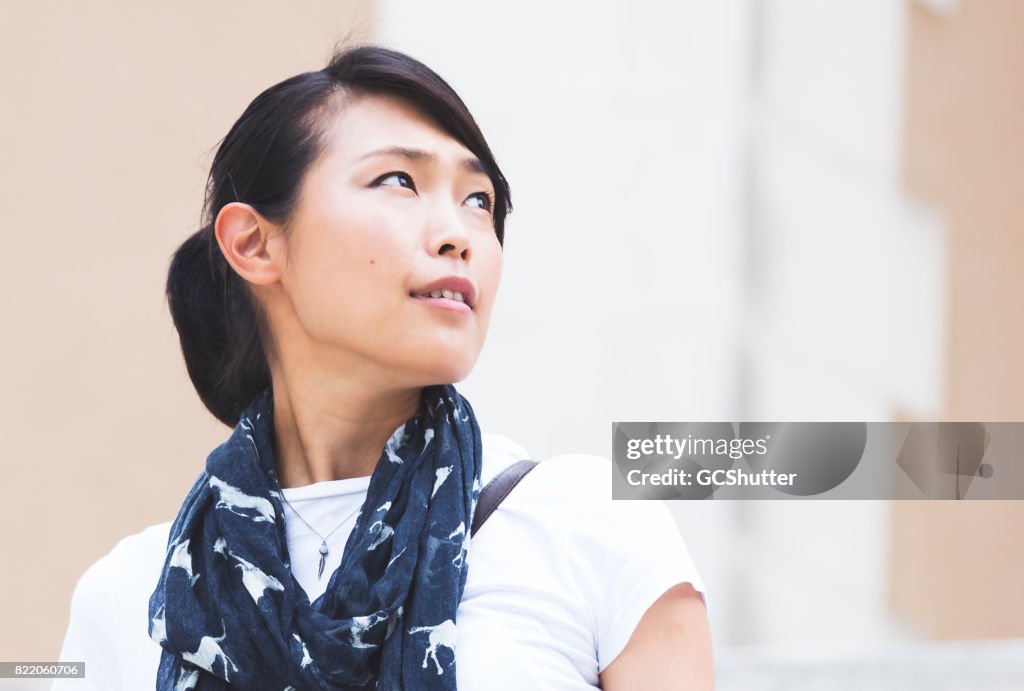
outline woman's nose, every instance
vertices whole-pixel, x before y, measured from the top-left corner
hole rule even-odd
[[[467,261],[470,257],[471,249],[469,245],[468,238],[456,242],[444,241],[437,250],[437,254],[455,256]]]
[[[459,209],[449,204],[438,204],[449,208],[442,210],[436,210],[431,218],[431,228],[428,234],[429,251],[432,255],[455,257],[464,260],[470,260],[472,253],[470,234],[465,226],[464,219],[460,219],[458,213]]]

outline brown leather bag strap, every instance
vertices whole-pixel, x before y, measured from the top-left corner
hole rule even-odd
[[[504,470],[487,483],[480,493],[472,522],[471,535],[475,535],[490,515],[527,473],[537,465],[537,461],[527,460],[520,460]]]

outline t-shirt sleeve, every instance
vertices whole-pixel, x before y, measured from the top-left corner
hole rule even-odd
[[[580,560],[578,576],[592,612],[600,673],[624,650],[640,620],[652,604],[671,588],[679,583],[688,582],[699,592],[707,605],[706,589],[670,511],[664,502],[657,500],[611,500],[608,461],[603,459],[603,465],[587,464],[587,475],[602,487],[589,492],[591,499],[577,526],[576,551]]]
[[[88,568],[76,584],[71,600],[69,621],[61,652],[61,662],[85,662],[85,679],[56,680],[51,691],[115,691],[153,688],[162,650],[149,636],[148,604],[163,565],[170,523],[162,523],[124,538],[108,553]]]
[[[60,662],[85,662],[85,678],[56,679],[50,691],[107,691],[121,688],[116,674],[117,662],[114,658],[116,651],[110,643],[112,639],[108,623],[110,619],[108,613],[112,611],[109,581],[106,575],[107,565],[106,560],[100,560],[87,569],[75,586],[71,601],[69,622],[60,653]]]
[[[640,620],[652,604],[668,590],[679,583],[688,582],[700,593],[707,607],[706,589],[674,520],[665,503],[655,500],[638,501],[616,501],[608,517],[615,516],[616,525],[608,527],[610,531],[616,531],[616,538],[612,543],[619,555],[609,555],[609,567],[604,588],[604,604],[596,618],[599,671],[603,671],[624,649]]]

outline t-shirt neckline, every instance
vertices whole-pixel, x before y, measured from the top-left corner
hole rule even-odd
[[[368,488],[372,475],[318,482],[298,487],[282,488],[283,495],[289,502],[293,502],[350,494],[365,493]]]

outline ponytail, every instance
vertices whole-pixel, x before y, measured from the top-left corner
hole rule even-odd
[[[203,403],[216,418],[233,428],[248,404],[264,389],[270,385],[270,375],[262,340],[263,321],[255,302],[240,278],[226,262],[214,237],[212,225],[207,225],[194,234],[175,252],[169,269],[166,292],[172,318],[178,331],[188,374]]]

